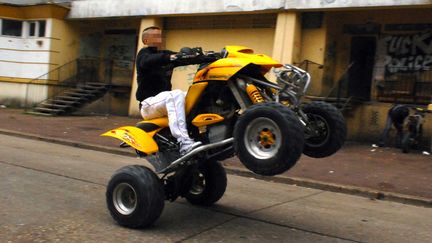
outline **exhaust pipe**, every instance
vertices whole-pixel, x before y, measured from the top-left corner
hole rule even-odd
[[[194,156],[199,153],[215,148],[232,143],[235,139],[233,137],[214,143],[201,146],[196,148],[173,162],[168,166],[162,170],[161,171],[157,171],[157,173],[167,173],[171,172],[171,170]]]

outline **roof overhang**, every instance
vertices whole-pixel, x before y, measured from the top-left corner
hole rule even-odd
[[[81,1],[72,1],[72,7],[68,18],[72,19],[93,18],[104,18],[134,16],[155,16],[188,15],[218,14],[229,13],[245,13],[265,11],[269,12],[321,10],[366,8],[382,7],[408,7],[428,5],[432,6],[431,0],[408,0],[404,1],[396,0],[378,0],[374,1],[366,0],[322,0],[318,1],[292,0],[267,0],[263,1],[249,0],[167,0],[160,1],[150,0],[130,0],[126,1],[120,0],[83,0]]]
[[[0,17],[4,18],[21,19],[36,19],[53,18],[62,19],[66,18],[67,14],[68,14],[70,9],[64,6],[56,4],[46,4],[44,3],[40,4],[22,5],[12,4],[0,3]]]

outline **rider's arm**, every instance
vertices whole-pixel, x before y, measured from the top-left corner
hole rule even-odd
[[[143,49],[138,53],[137,58],[137,65],[144,68],[146,67],[159,66],[168,64],[171,60],[170,59],[171,54],[169,53],[161,52],[163,53],[152,53],[147,50]]]

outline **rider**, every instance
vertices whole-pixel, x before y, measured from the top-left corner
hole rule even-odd
[[[143,30],[142,37],[142,42],[146,47],[142,48],[139,52],[136,59],[138,87],[136,93],[136,98],[140,103],[140,112],[144,120],[167,116],[169,121],[169,127],[172,134],[180,144],[180,153],[185,154],[201,145],[201,142],[196,142],[188,136],[185,114],[185,92],[178,90],[171,90],[172,85],[170,81],[173,67],[180,64],[176,60],[177,58],[176,53],[168,50],[159,50],[162,44],[161,31],[159,27],[153,26]],[[182,59],[180,65],[189,65],[186,61]]]

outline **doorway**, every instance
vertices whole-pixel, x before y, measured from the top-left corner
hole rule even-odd
[[[351,41],[351,46],[350,63],[354,63],[353,64],[349,72],[348,95],[357,98],[364,100],[370,100],[371,94],[372,77],[373,73],[374,61],[376,49],[376,37],[353,37]]]

